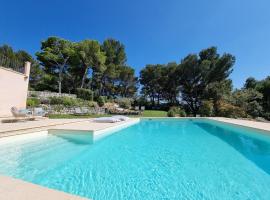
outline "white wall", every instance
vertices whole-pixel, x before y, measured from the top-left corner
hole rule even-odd
[[[27,95],[29,79],[30,70],[30,66],[31,66],[30,62],[26,62],[25,65],[25,73],[23,74],[4,67],[0,67],[0,117],[10,116],[12,115],[10,111],[11,107],[15,106],[19,108],[25,108],[26,106]]]

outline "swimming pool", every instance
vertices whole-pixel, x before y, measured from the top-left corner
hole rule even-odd
[[[0,173],[51,188],[97,200],[110,200],[127,199],[131,200],[176,199],[188,199],[192,200],[211,199],[232,199],[237,200],[254,199],[270,199],[270,137],[254,130],[208,120],[192,119],[156,119],[152,120],[144,119],[139,123],[119,131],[93,143],[90,137],[76,136],[69,137],[67,134],[53,135],[38,139],[7,144],[0,146]]]

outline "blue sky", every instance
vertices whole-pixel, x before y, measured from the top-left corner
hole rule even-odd
[[[110,37],[116,38],[125,44],[128,58],[128,64],[136,69],[136,73],[147,64],[165,63],[173,61],[179,62],[185,56],[190,53],[196,53],[202,49],[211,46],[217,46],[220,53],[227,52],[236,56],[236,63],[231,77],[235,87],[241,87],[247,77],[252,76],[258,79],[264,78],[270,74],[270,0],[264,0],[147,0],[138,0],[134,1],[120,0],[50,0],[43,1],[32,0],[0,0],[1,11],[0,16],[0,44],[8,44],[17,49],[23,49],[33,54],[40,49],[40,41],[45,39],[49,36],[57,36],[76,41],[87,39],[95,39],[101,41]]]

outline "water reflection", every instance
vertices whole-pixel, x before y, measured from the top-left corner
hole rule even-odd
[[[230,145],[248,159],[252,161],[254,163],[259,167],[269,174],[270,174],[270,142],[259,137],[252,137],[250,132],[252,132],[241,128],[228,128],[221,126],[218,124],[214,124],[206,122],[195,122],[193,123],[197,125],[209,133],[219,138],[224,141]]]

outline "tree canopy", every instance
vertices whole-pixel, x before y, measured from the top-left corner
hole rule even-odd
[[[71,93],[86,92],[97,97],[96,99],[104,99],[102,96],[109,98],[134,98],[134,104],[147,106],[148,108],[170,110],[171,112],[180,110],[184,112],[188,115],[218,116],[235,117],[263,117],[270,120],[270,75],[262,80],[257,80],[252,77],[248,77],[242,89],[233,89],[232,82],[229,77],[233,70],[233,66],[235,62],[235,57],[229,53],[219,54],[216,47],[210,47],[202,50],[198,53],[189,54],[178,62],[170,62],[167,64],[147,64],[139,73],[139,77],[136,77],[134,69],[127,64],[127,57],[124,44],[117,40],[111,38],[104,40],[101,44],[99,41],[90,39],[74,42],[62,38],[54,37],[50,37],[41,42],[41,48],[36,54],[36,59],[23,50],[15,51],[10,46],[6,45],[0,46],[0,64],[7,67],[22,66],[25,61],[30,61],[32,64],[30,78],[30,86],[31,90],[45,90]]]

